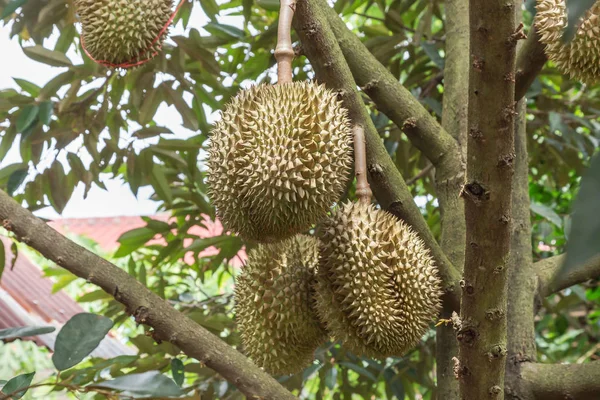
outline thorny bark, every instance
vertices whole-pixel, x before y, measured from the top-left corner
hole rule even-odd
[[[462,282],[461,319],[457,335],[459,342],[459,363],[457,367],[462,399],[504,399],[504,384],[507,332],[506,323],[508,259],[510,247],[511,213],[511,188],[514,158],[515,68],[517,39],[519,34],[516,23],[516,0],[472,0],[469,9],[471,66],[469,77],[469,134],[467,150],[467,178],[462,194],[465,200],[466,242],[464,277]]]
[[[152,335],[155,340],[167,341],[178,347],[186,354],[216,371],[250,398],[275,400],[296,398],[277,381],[254,364],[240,353],[174,308],[127,273],[118,267],[85,249],[63,236],[41,220],[22,207],[4,192],[0,190],[0,219],[4,228],[14,233],[18,240],[38,251],[48,259],[88,282],[98,286],[126,306],[127,312],[134,317],[138,324],[144,324],[153,328]]]

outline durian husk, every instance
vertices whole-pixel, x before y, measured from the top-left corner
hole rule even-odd
[[[272,374],[279,375],[287,375],[301,371],[313,361],[315,349],[326,340],[326,334],[314,310],[314,288],[315,272],[318,262],[318,240],[311,236],[300,235],[275,244],[263,244],[250,251],[248,261],[236,281],[235,292],[235,305],[236,319],[242,342],[243,350],[256,364]]]
[[[273,86],[265,84],[241,91],[226,107],[221,120],[215,124],[210,140],[207,179],[210,196],[225,227],[247,239],[265,243],[281,240],[306,231],[326,216],[331,206],[338,201],[345,188],[352,163],[352,136],[347,112],[337,98],[336,93],[312,82],[295,82]]]
[[[341,341],[344,347],[358,355],[381,359],[390,356],[401,356],[417,344],[438,314],[440,308],[441,284],[436,267],[429,251],[419,237],[405,224],[387,212],[363,203],[347,203],[335,211],[319,230],[322,245],[316,285],[316,306],[319,316],[334,339]]]
[[[147,60],[159,51],[166,36],[166,31],[153,43],[171,17],[173,0],[75,0],[76,9],[82,23],[82,37],[87,51],[95,60],[117,65],[131,62]]]
[[[534,24],[536,29],[540,35],[540,40],[545,46],[545,53],[561,72],[572,78],[592,85],[600,80],[600,1],[596,2],[581,19],[574,38],[569,42],[565,43],[562,38],[567,24],[567,14],[565,0],[538,0]]]

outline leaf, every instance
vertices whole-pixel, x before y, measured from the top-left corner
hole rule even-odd
[[[536,202],[531,202],[530,207],[531,211],[545,218],[560,228],[562,228],[563,222],[561,218],[554,210],[547,206]]]
[[[364,368],[356,364],[348,362],[340,362],[340,365],[343,365],[352,370],[358,373],[358,374],[368,378],[375,382],[377,381],[377,379],[375,375],[371,372]]]
[[[51,333],[57,329],[54,327],[48,326],[44,327],[38,326],[30,326],[28,327],[19,327],[11,328],[0,330],[0,340],[6,340],[10,339],[28,337],[41,335]]]
[[[15,12],[18,8],[24,5],[27,1],[28,0],[13,0],[5,6],[1,15],[0,14],[0,19],[3,19]]]
[[[262,8],[269,11],[279,11],[280,7],[280,0],[255,0],[257,5]],[[356,3],[356,4],[360,5],[363,3],[357,2]]]
[[[140,227],[126,232],[119,237],[118,242],[121,244],[118,250],[115,252],[114,257],[120,258],[125,256],[131,253],[139,248],[145,244],[150,240],[156,235],[155,231],[147,227]]]
[[[17,118],[16,125],[16,129],[18,133],[23,133],[32,126],[36,119],[38,115],[39,111],[39,107],[36,105],[29,105],[22,108]]]
[[[565,42],[572,40],[576,32],[579,25],[579,21],[590,8],[595,4],[596,0],[572,0],[566,2],[567,12],[567,26],[564,32],[562,40]]]
[[[598,218],[598,207],[600,196],[600,152],[593,157],[589,169],[583,177],[581,183],[581,187],[574,203],[571,226],[570,237],[566,247],[567,254],[564,264],[559,271],[556,277],[558,279],[567,274],[571,274],[591,259],[600,255],[600,218]]]
[[[222,24],[215,22],[210,22],[204,26],[205,31],[206,30],[215,36],[233,40],[234,39],[244,39],[245,35],[244,31],[236,27],[230,25]]]
[[[51,101],[45,101],[39,104],[39,118],[41,122],[45,125],[49,126],[53,112],[53,102]]]
[[[85,294],[81,296],[77,299],[77,302],[82,303],[91,302],[101,300],[112,300],[112,296],[111,296],[107,293],[104,291],[99,289]]]
[[[51,66],[60,67],[68,67],[72,66],[72,62],[68,59],[66,55],[58,51],[49,50],[39,45],[28,47],[23,47],[23,52],[30,58],[34,60]]]
[[[328,389],[333,390],[335,387],[337,383],[337,376],[338,370],[334,366],[328,370],[327,371],[325,377],[325,384]]]
[[[167,203],[169,204],[173,201],[172,193],[165,175],[163,170],[164,166],[155,164],[152,170],[151,183],[156,192],[159,197]]]
[[[9,196],[13,196],[14,192],[19,188],[27,176],[28,174],[28,167],[16,171],[11,174],[8,180],[7,185],[6,191]]]
[[[61,371],[68,369],[76,365],[97,348],[100,343],[113,326],[113,321],[106,317],[89,313],[81,313],[72,317],[63,327],[58,334],[55,345],[55,351],[52,357],[52,360],[56,368]]]
[[[173,132],[169,129],[165,127],[156,126],[152,126],[154,127],[143,128],[133,133],[133,136],[142,139],[153,137],[162,134],[172,134]]]
[[[63,166],[61,162],[55,161],[47,172],[47,176],[49,183],[50,190],[47,194],[52,205],[59,214],[61,214],[69,201],[73,188],[69,186],[68,179],[65,174]]]
[[[177,385],[181,387],[183,384],[185,376],[184,366],[183,362],[179,359],[175,358],[171,360],[171,370],[173,377],[173,379]]]
[[[127,392],[137,396],[154,397],[182,396],[183,392],[179,386],[171,379],[157,371],[150,371],[143,373],[125,375],[109,381],[94,385],[95,387],[106,388]]]
[[[425,41],[421,43],[421,46],[427,55],[434,63],[437,67],[443,70],[445,65],[445,61],[441,56],[438,51],[437,46],[433,43]]]
[[[27,388],[31,385],[35,372],[19,375],[9,380],[6,384],[2,389],[2,392],[7,395],[12,394],[9,399],[19,399],[23,397],[27,391]]]
[[[24,91],[28,93],[33,97],[37,97],[39,94],[41,90],[41,88],[35,84],[26,80],[17,78],[13,78],[13,79]]]

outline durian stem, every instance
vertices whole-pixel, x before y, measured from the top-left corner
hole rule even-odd
[[[294,56],[294,51],[292,46],[291,33],[291,27],[296,5],[296,0],[280,0],[281,4],[278,27],[278,40],[274,55],[277,61],[278,69],[278,84],[291,83],[293,78],[292,71],[292,63]]]
[[[353,127],[354,145],[355,169],[355,173],[357,181],[356,188],[356,194],[360,201],[360,202],[368,204],[371,202],[372,193],[367,178],[366,146],[366,141],[365,139],[364,128],[358,124]]]

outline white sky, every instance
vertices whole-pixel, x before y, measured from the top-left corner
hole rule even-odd
[[[105,176],[103,180],[107,188],[107,192],[94,185],[85,200],[83,199],[84,187],[81,183],[75,190],[71,199],[62,213],[62,217],[102,217],[122,215],[150,215],[156,212],[158,203],[151,201],[149,197],[153,191],[150,187],[140,188],[137,200],[126,183]],[[11,25],[0,27],[0,47],[3,57],[3,61],[0,65],[0,89],[12,88],[21,90],[12,78],[22,78],[32,82],[42,87],[51,79],[66,69],[52,67],[32,60],[25,56],[16,39],[9,40]],[[169,107],[162,105],[157,112],[155,119],[157,124],[165,126],[171,129],[175,134],[168,137],[186,138],[193,133],[181,126],[181,117],[173,106]],[[201,27],[209,21],[203,13],[199,6],[195,6],[188,29],[194,27],[200,30],[201,34],[205,34]],[[21,162],[18,146],[14,146],[0,165],[0,169],[10,164]],[[60,217],[51,207],[37,211],[36,215],[47,218],[55,218]],[[220,22],[241,27],[242,17],[220,18]],[[185,33],[181,23],[171,29],[171,35],[180,35]],[[72,50],[68,54],[69,58],[76,64],[81,62],[81,57]],[[41,163],[44,167],[53,160],[53,155],[44,153],[43,159]],[[53,48],[56,36],[46,40],[45,47]],[[210,120],[217,114],[213,113]]]

